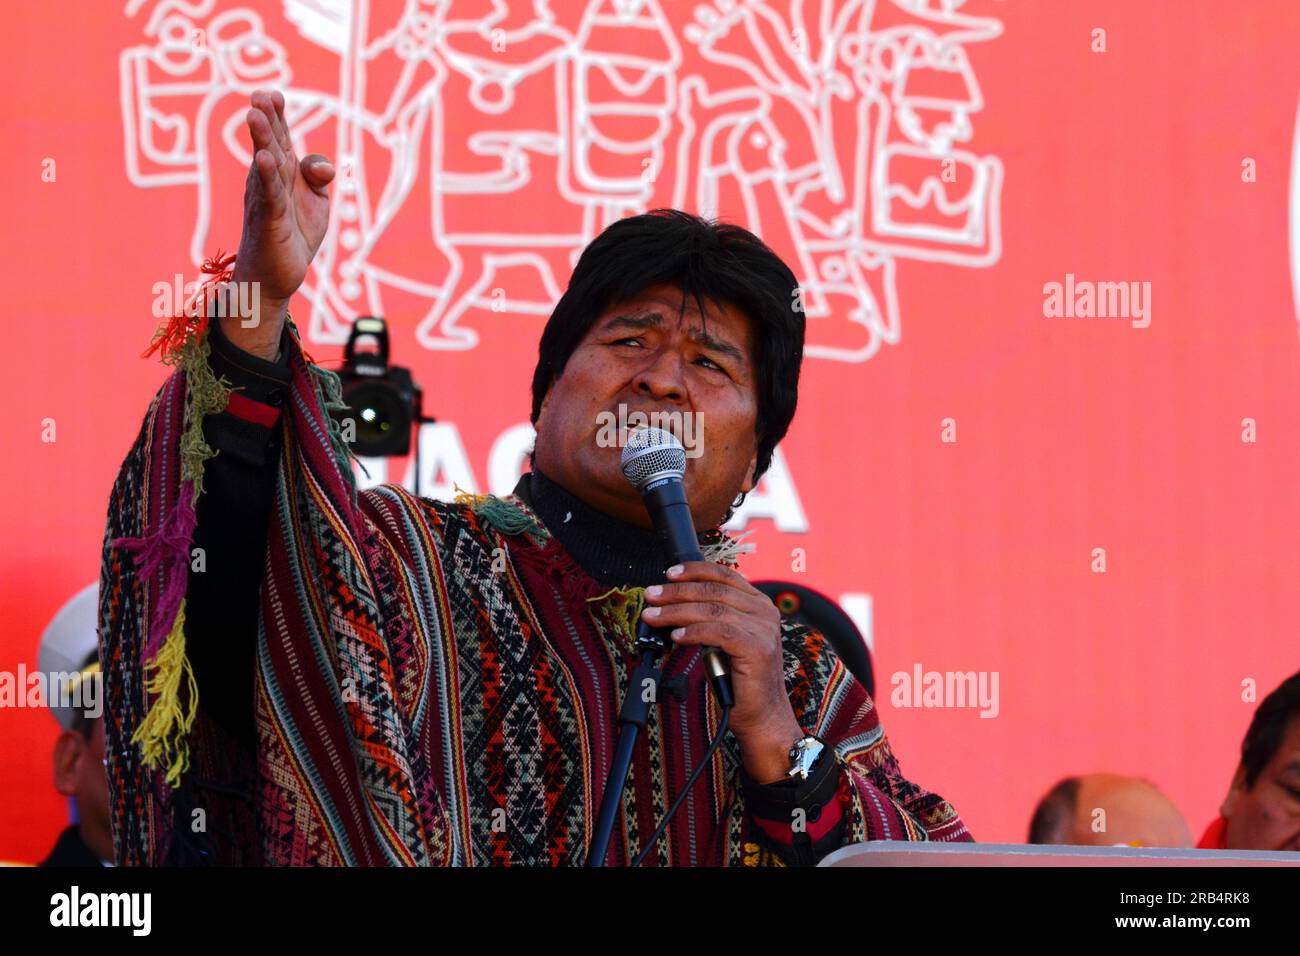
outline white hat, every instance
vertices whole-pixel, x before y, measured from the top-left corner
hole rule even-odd
[[[43,632],[38,653],[38,667],[44,674],[81,672],[86,658],[98,648],[97,630],[99,613],[98,586],[97,580],[80,591],[60,608]],[[51,713],[64,729],[72,729],[76,711],[73,706],[51,706]],[[98,671],[97,660],[86,672]],[[51,699],[51,704],[59,703]]]

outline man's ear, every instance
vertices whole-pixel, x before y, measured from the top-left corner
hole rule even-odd
[[[86,741],[78,732],[69,730],[61,733],[55,743],[53,757],[53,781],[55,789],[64,796],[72,796],[76,793],[78,782],[78,767],[82,756],[86,749]]]
[[[554,375],[552,375],[544,394],[542,402],[538,410],[537,420],[541,419],[545,412],[550,397],[553,392],[556,379]],[[537,421],[531,422],[536,427]]]
[[[747,467],[745,478],[741,488],[741,493],[748,493],[755,487],[756,483],[754,476],[757,464],[757,453],[752,457]]]
[[[1245,769],[1243,765],[1239,763],[1230,785],[1228,793],[1220,807],[1220,815],[1226,818],[1230,818],[1238,801],[1243,799],[1247,790]]]

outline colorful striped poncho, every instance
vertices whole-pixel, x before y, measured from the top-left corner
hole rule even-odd
[[[184,593],[204,457],[214,453],[192,437],[200,416],[222,411],[229,393],[205,368],[206,340],[201,329],[155,398],[111,492],[101,583],[101,658],[106,676],[106,724],[115,846],[118,864],[199,863],[309,865],[579,864],[583,863],[616,741],[618,705],[636,659],[631,636],[643,600],[640,588],[604,589],[578,566],[520,497],[463,496],[454,502],[423,500],[392,484],[356,492],[348,456],[327,410],[338,403],[337,378],[311,363],[294,334],[288,360],[293,382],[279,421],[281,444],[261,587],[255,666],[255,752],[243,752],[206,712],[205,696],[222,690],[196,684],[187,659]],[[902,778],[871,701],[815,631],[790,624],[785,633],[786,681],[795,713],[804,730],[825,740],[839,768],[833,810],[841,841],[970,839],[952,806]],[[626,864],[654,829],[716,732],[720,717],[695,648],[673,648],[663,676],[679,690],[659,695],[638,745],[608,863]],[[646,862],[658,865],[761,865],[791,861],[781,835],[747,808],[738,745],[730,734]]]

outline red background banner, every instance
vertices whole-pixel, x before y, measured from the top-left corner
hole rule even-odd
[[[8,8],[0,49],[8,201],[0,255],[5,281],[3,442],[0,671],[35,670],[39,633],[67,598],[96,578],[108,488],[166,369],[139,356],[154,332],[160,287],[195,278],[201,257],[237,246],[247,145],[239,126],[252,88],[284,89],[302,151],[326,152],[340,164],[331,234],[292,312],[315,357],[330,365],[355,314],[386,315],[397,362],[412,368],[439,423],[426,433],[426,492],[509,490],[527,444],[528,391],[540,330],[579,250],[611,220],[667,204],[715,215],[759,232],[799,274],[810,327],[798,414],[774,472],[741,516],[758,550],[741,565],[748,577],[795,579],[845,602],[874,645],[878,706],[906,775],[952,800],[980,841],[1023,841],[1035,799],[1063,775],[1102,770],[1146,776],[1171,796],[1198,834],[1223,798],[1254,703],[1299,666],[1300,354],[1289,235],[1300,212],[1289,203],[1300,84],[1300,6],[1287,3],[998,0],[726,4],[605,2],[493,3],[80,1]],[[37,860],[52,843],[67,810],[49,782],[55,722],[39,709],[0,708],[0,858]],[[908,707],[891,690],[917,670],[997,675],[996,714],[978,707]],[[1049,317],[1045,304],[1051,283],[1134,283],[1144,293],[1122,317]],[[375,477],[411,478],[401,461]]]

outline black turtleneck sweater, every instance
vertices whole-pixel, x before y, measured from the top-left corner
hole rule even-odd
[[[606,586],[644,586],[664,581],[668,562],[658,535],[651,529],[630,524],[598,511],[547,477],[534,466],[534,470],[521,478],[514,492],[532,509],[580,567],[599,583]]]

